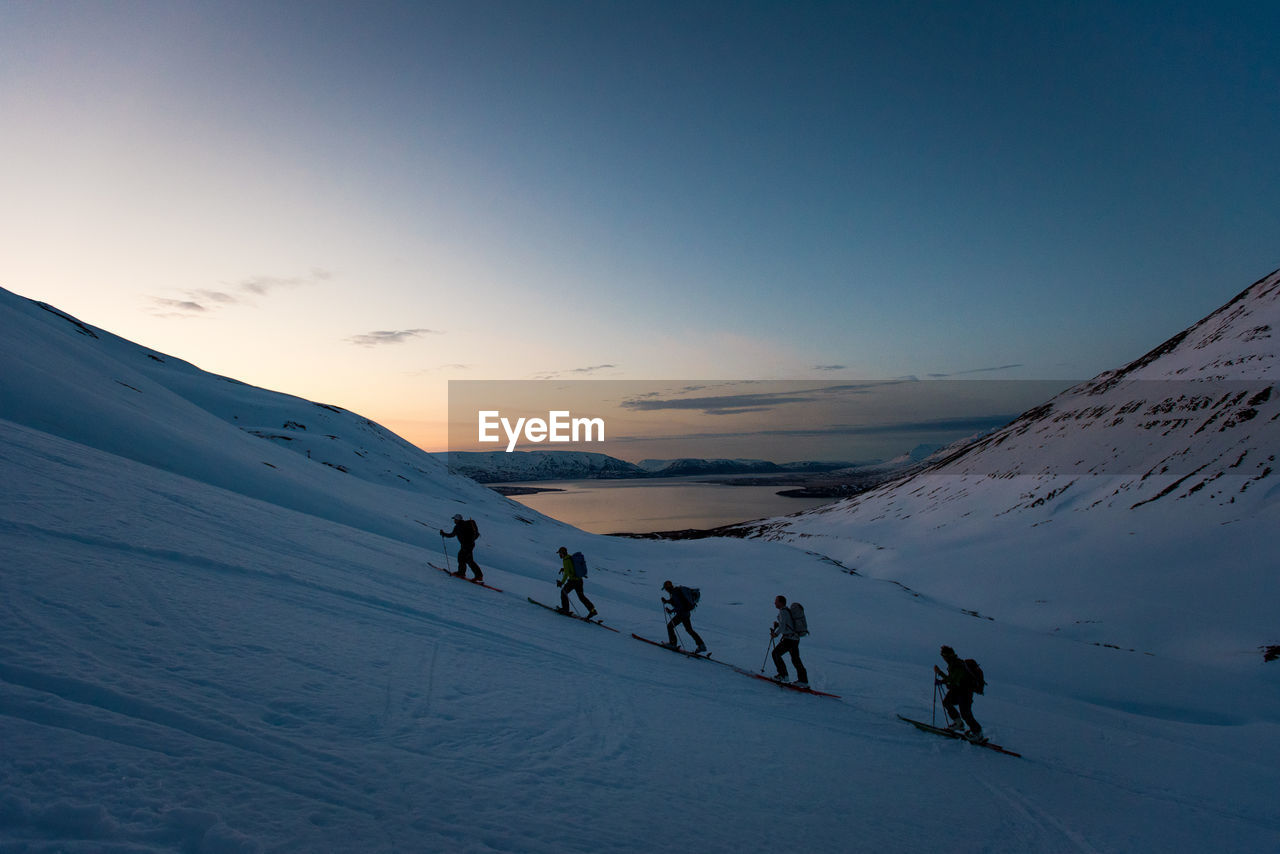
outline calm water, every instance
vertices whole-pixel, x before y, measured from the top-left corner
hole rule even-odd
[[[524,486],[561,489],[565,491],[512,496],[514,500],[542,513],[593,533],[644,532],[713,527],[770,516],[784,515],[828,503],[831,499],[791,498],[775,494],[786,486],[730,486],[702,483],[690,477],[647,480],[583,480],[510,484]]]

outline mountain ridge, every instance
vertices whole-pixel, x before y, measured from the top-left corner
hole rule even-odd
[[[576,451],[489,451],[485,452],[448,452],[434,455],[449,465],[451,471],[482,483],[530,482],[553,480],[684,477],[702,475],[773,474],[825,472],[852,465],[844,462],[798,461],[781,464],[763,460],[744,460],[689,458],[665,460],[644,460],[636,464],[601,453]]]
[[[1261,278],[1223,306],[1139,358],[1067,390],[1001,428],[943,456],[926,468],[842,501],[786,517],[738,526],[735,533],[801,545],[860,571],[968,603],[983,614],[1071,637],[1141,649],[1177,647],[1181,655],[1220,654],[1274,644],[1270,618],[1259,604],[1259,591],[1279,596],[1277,558],[1266,542],[1280,520],[1280,484],[1275,476],[1280,438],[1280,396],[1274,392],[1274,328],[1280,324],[1280,273]],[[1178,612],[1187,637],[1178,641],[1148,611],[1157,602]],[[1187,602],[1219,603],[1211,610],[1188,608]]]

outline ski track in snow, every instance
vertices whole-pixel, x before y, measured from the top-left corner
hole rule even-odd
[[[1026,850],[1064,850],[1066,846],[1080,854],[1101,854],[1076,831],[1066,826],[1051,813],[1011,787],[994,785],[985,780],[981,780],[984,787],[1012,809],[1013,813],[1024,818],[1030,832],[1015,832],[1020,839],[1019,844]]]

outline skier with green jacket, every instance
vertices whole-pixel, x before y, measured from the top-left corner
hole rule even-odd
[[[569,599],[569,592],[576,592],[579,599],[589,610],[586,619],[590,620],[598,614],[597,610],[584,593],[584,579],[579,576],[572,557],[564,546],[558,548],[558,555],[562,561],[560,576],[556,583],[560,589],[561,605],[559,609],[562,613],[571,614]]]

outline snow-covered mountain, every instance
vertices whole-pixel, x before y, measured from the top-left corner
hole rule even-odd
[[[142,347],[78,320],[49,305],[21,298],[0,288],[0,362],[5,368],[0,388],[0,418],[256,499],[416,544],[438,542],[437,520],[447,520],[459,505],[480,517],[531,516],[529,512],[468,480],[451,475],[439,461],[375,423],[340,408],[246,385],[236,380],[207,373],[186,362]],[[389,514],[379,504],[387,488],[395,489],[397,509]]]
[[[655,474],[665,474],[669,476],[677,476],[684,473],[693,474],[713,473],[717,474],[732,473],[777,473],[785,470],[772,461],[749,459],[718,459],[678,458],[676,459],[644,459],[638,464],[642,469]]]
[[[647,473],[632,463],[600,453],[567,451],[497,451],[493,452],[455,452],[436,455],[448,463],[451,471],[481,483],[502,483],[553,480],[588,479],[608,479],[628,477],[645,477]]]
[[[871,559],[844,567],[806,548],[836,542],[831,532],[790,543],[740,539],[660,542],[589,536],[497,496],[354,413],[243,385],[125,341],[56,310],[0,291],[0,851],[43,852],[649,852],[678,846],[695,851],[1280,851],[1273,793],[1280,787],[1280,670],[1193,637],[1143,655],[1082,643],[1011,618],[974,617],[972,585],[903,588],[866,575],[887,568]],[[1205,489],[1141,505],[1115,531],[1110,512],[1058,512],[1051,524],[1027,525],[1042,506],[1005,513],[969,532],[976,537],[1010,536],[988,551],[1024,549],[1027,528],[1040,537],[1023,557],[1037,576],[1088,535],[1120,542],[1086,555],[1116,574],[1129,568],[1120,531],[1146,549],[1176,521],[1183,537],[1159,556],[1177,578],[1211,566],[1194,596],[1176,585],[1145,620],[1154,637],[1169,637],[1193,611],[1220,614],[1239,607],[1233,571],[1260,558],[1263,478],[1243,493],[1255,510],[1216,526],[1246,505]],[[843,699],[809,697],[634,641],[627,634],[663,635],[658,585],[667,577],[703,590],[693,621],[719,660],[754,672],[766,652],[776,593],[805,603],[812,634],[802,643],[811,682]],[[1025,753],[1023,761],[915,731],[895,713],[929,720],[937,649],[943,641],[982,661],[989,685],[975,709],[991,737]],[[948,526],[919,525],[895,516],[895,559],[946,557],[949,572],[971,579],[986,571],[981,552],[930,546],[970,514],[993,515],[978,490]],[[588,593],[616,633],[558,616],[525,600],[554,601],[558,545],[588,554]],[[496,592],[449,578],[427,565],[448,559],[436,530],[456,511],[475,517],[483,534],[476,554]],[[1075,573],[1054,608],[1087,609],[1095,591]],[[1252,594],[1269,605],[1275,588],[1261,575]],[[1204,517],[1164,514],[1196,502]],[[843,534],[855,550],[866,536],[860,526]],[[1239,635],[1256,634],[1248,614]]]
[[[762,460],[742,460],[685,458],[669,460],[644,460],[635,464],[601,453],[568,451],[454,452],[434,455],[449,464],[451,472],[468,477],[480,483],[503,483],[560,480],[695,476],[700,475],[771,474],[794,472],[824,472],[839,468],[848,463],[796,462],[779,464]]]
[[[760,527],[764,535],[799,543],[872,574],[950,597],[995,618],[1126,647],[1204,655],[1248,656],[1276,634],[1273,604],[1280,595],[1280,560],[1272,542],[1280,517],[1280,479],[1274,477],[1280,442],[1280,395],[1276,394],[1276,329],[1280,327],[1280,273],[1272,273],[1199,322],[1135,361],[1070,389],[997,431],[944,455],[926,470],[845,501]]]
[[[640,461],[639,466],[656,476],[670,477],[704,475],[771,474],[827,472],[851,465],[844,462],[800,461],[777,463],[765,460],[745,459],[723,459],[680,458],[665,460],[648,459]]]

